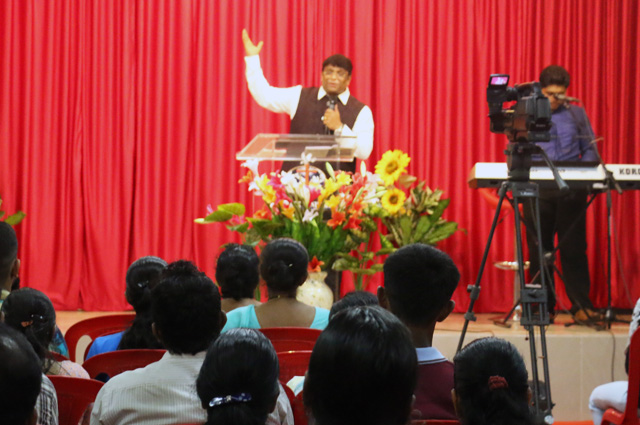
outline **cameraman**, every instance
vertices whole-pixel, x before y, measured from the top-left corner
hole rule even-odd
[[[545,256],[554,250],[554,237],[557,232],[566,292],[572,304],[571,311],[577,321],[587,321],[601,319],[600,315],[593,310],[593,304],[589,298],[590,280],[586,250],[586,217],[584,213],[587,201],[587,191],[573,190],[567,195],[561,195],[558,190],[540,190],[539,204],[540,208],[542,247]],[[563,100],[570,82],[570,75],[563,67],[552,65],[545,68],[540,75],[540,82],[543,94],[549,99],[552,113],[551,141],[538,144],[547,154],[552,161],[579,161],[584,162],[597,161],[595,147],[591,142],[595,137],[584,108],[572,105]],[[530,272],[533,277],[540,269],[538,256],[531,253],[537,253],[532,200],[527,200],[524,209],[524,217],[527,228],[527,240],[531,263]],[[548,307],[551,318],[555,317],[555,300],[553,269],[554,258],[547,258],[549,282],[549,298]]]

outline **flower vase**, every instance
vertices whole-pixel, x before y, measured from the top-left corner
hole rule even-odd
[[[296,298],[299,301],[312,306],[330,309],[333,303],[333,293],[330,287],[324,282],[328,272],[310,272],[305,283],[298,288]]]

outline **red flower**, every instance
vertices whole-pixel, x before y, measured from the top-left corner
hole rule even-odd
[[[344,227],[345,230],[352,229],[358,229],[360,224],[362,221],[355,216],[351,216],[348,220],[346,225]]]
[[[318,260],[316,256],[314,256],[311,260],[308,265],[308,271],[311,272],[320,272],[321,270],[321,266],[325,264],[323,261]]]
[[[327,221],[327,225],[334,229],[336,228],[344,222],[346,217],[345,218],[345,213],[338,211],[332,211],[332,215],[331,219]]]

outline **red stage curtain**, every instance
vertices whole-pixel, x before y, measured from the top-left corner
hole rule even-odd
[[[469,170],[477,161],[502,161],[507,138],[489,133],[485,89],[490,72],[510,73],[513,83],[535,80],[544,66],[552,63],[563,64],[573,76],[569,95],[583,99],[597,135],[605,136],[599,146],[606,162],[640,164],[637,136],[640,132],[640,61],[637,48],[640,13],[637,0],[401,1],[381,0],[237,1],[48,1],[8,0],[0,2],[0,190],[4,209],[27,211],[27,218],[18,228],[23,283],[47,292],[58,309],[112,310],[125,308],[124,277],[128,264],[141,255],[158,255],[170,261],[180,258],[192,259],[212,277],[213,265],[222,243],[238,239],[221,225],[196,226],[192,219],[205,215],[207,204],[250,200],[244,188],[235,183],[243,173],[233,155],[258,132],[287,132],[288,119],[257,107],[246,89],[241,31],[245,26],[255,40],[265,40],[261,57],[267,77],[273,85],[318,84],[322,58],[340,51],[355,61],[351,93],[372,107],[376,124],[375,145],[369,167],[389,148],[401,148],[411,155],[410,172],[443,189],[452,200],[447,216],[466,229],[441,245],[461,267],[462,281],[455,298],[460,312],[469,302],[464,287],[475,280],[493,213],[466,183]],[[639,193],[614,194],[615,226],[613,305],[627,308],[640,294],[638,286]],[[604,199],[598,199],[587,215],[593,301],[602,308],[606,303],[606,220]],[[487,268],[476,311],[504,311],[512,305],[513,274]],[[513,259],[513,231],[509,217],[498,229],[489,260]]]

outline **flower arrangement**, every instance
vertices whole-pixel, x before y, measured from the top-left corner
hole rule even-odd
[[[427,184],[406,173],[411,157],[399,150],[385,152],[375,168],[375,174],[367,171],[363,162],[359,173],[335,171],[327,164],[328,177],[324,180],[317,174],[310,177],[309,164],[313,158],[303,158],[307,173],[287,171],[259,174],[256,162],[243,163],[249,170],[239,183],[248,183],[249,191],[262,198],[263,206],[250,216],[245,216],[245,206],[237,203],[219,205],[215,210],[208,206],[208,216],[195,220],[200,223],[222,222],[231,230],[243,234],[244,242],[253,246],[280,237],[289,237],[297,240],[307,247],[311,261],[309,267],[311,271],[330,270],[347,270],[356,274],[355,289],[362,289],[365,275],[370,277],[383,268],[376,258],[390,253],[400,246],[417,242],[434,245],[457,231],[457,223],[445,220],[442,216],[449,203],[449,199],[441,199],[443,192],[439,190],[432,191]],[[371,236],[378,234],[381,248],[376,251],[369,251]]]

